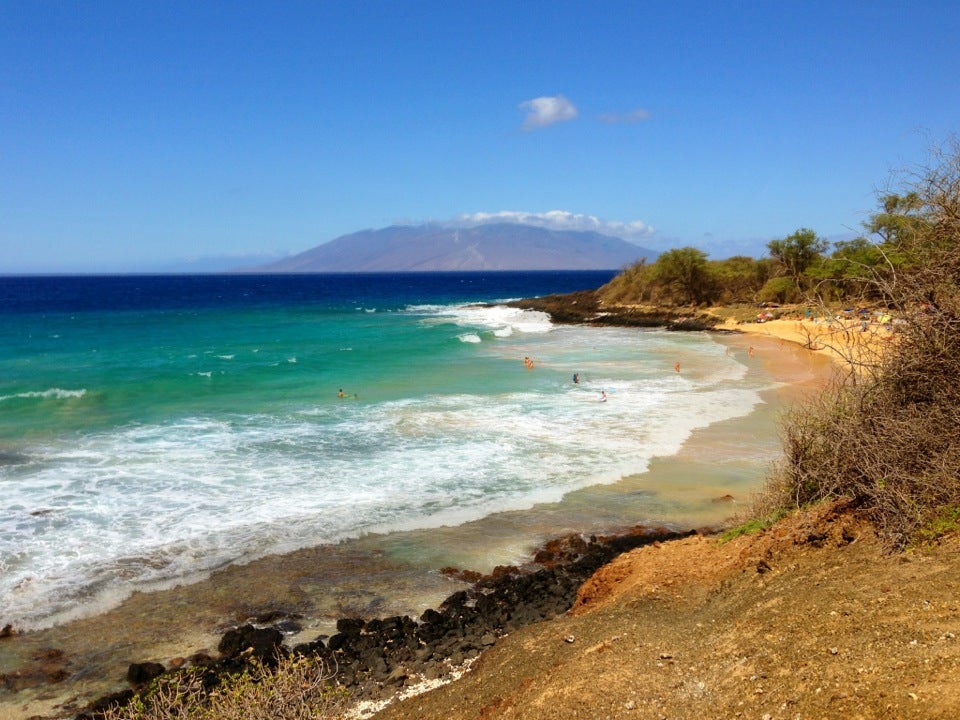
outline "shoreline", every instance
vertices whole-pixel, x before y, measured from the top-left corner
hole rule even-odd
[[[469,585],[438,573],[435,563],[429,572],[402,566],[397,554],[421,555],[422,566],[431,567],[431,551],[471,536],[497,537],[496,547],[490,547],[484,563],[464,563],[461,567],[483,571],[531,557],[537,546],[569,533],[587,534],[622,531],[639,523],[635,508],[642,507],[652,516],[673,512],[681,499],[698,496],[702,511],[674,518],[673,527],[704,527],[703,517],[730,516],[760,478],[754,466],[755,476],[743,483],[744,466],[736,464],[718,476],[717,462],[703,462],[703,446],[722,447],[741,432],[745,418],[738,418],[696,430],[677,455],[655,459],[647,472],[611,485],[594,486],[572,492],[564,500],[529,510],[495,514],[463,526],[367,537],[335,546],[312,548],[224,569],[197,584],[146,594],[138,593],[114,611],[42,632],[1,640],[19,642],[34,634],[34,650],[57,646],[75,666],[63,665],[60,672],[75,671],[84,651],[81,644],[66,645],[56,640],[65,636],[112,639],[109,644],[118,658],[99,667],[113,679],[99,685],[119,686],[128,662],[169,662],[196,652],[212,653],[223,631],[259,617],[295,617],[299,611],[297,596],[306,592],[323,593],[324,573],[317,567],[341,566],[361,575],[352,577],[352,585],[340,589],[355,602],[351,607],[330,607],[329,617],[417,615]],[[750,361],[780,384],[750,416],[764,415],[763,424],[773,420],[780,406],[823,380],[829,369],[816,356],[792,345],[787,352],[768,337]],[[619,517],[594,518],[591,526],[584,522],[581,510],[605,496],[616,501],[625,496],[639,502],[624,509]],[[63,696],[50,697],[53,685],[36,692],[38,704],[27,702],[26,714],[48,713]],[[369,575],[384,577],[394,595],[382,598],[369,591]],[[717,336],[718,341],[746,356],[748,341],[736,334]],[[294,641],[331,633],[332,628],[314,625],[304,629]],[[731,478],[739,482],[733,505],[713,502],[729,493]],[[253,592],[240,602],[235,598],[238,588]],[[4,715],[6,703],[0,707],[0,717],[22,717],[27,715]],[[103,655],[105,648],[99,647],[86,655]],[[541,530],[530,535],[531,521]],[[367,563],[367,571],[358,571],[357,564]]]
[[[893,322],[889,316],[879,318],[876,314],[861,318],[850,311],[830,318],[808,317],[797,313],[796,317],[785,318],[786,308],[779,308],[774,316],[765,311],[754,315],[749,321],[723,317],[713,308],[671,308],[643,305],[621,304],[606,304],[598,299],[596,291],[584,291],[564,295],[560,294],[509,302],[508,306],[548,313],[554,322],[561,324],[583,324],[595,326],[659,327],[677,331],[702,331],[770,337],[780,342],[789,342],[815,353],[823,353],[839,364],[854,367],[876,363],[883,352],[884,346],[893,340]]]
[[[752,337],[766,337],[782,342],[793,343],[813,353],[822,354],[841,366],[876,362],[884,347],[893,337],[892,331],[886,326],[870,323],[864,328],[858,320],[837,320],[830,322],[798,318],[794,319],[772,319],[761,322],[738,322],[727,320],[717,325],[716,330],[743,334]]]
[[[960,666],[956,598],[960,540],[956,533],[922,550],[894,556],[885,553],[867,513],[842,499],[798,511],[765,530],[721,542],[716,536],[696,536],[631,550],[599,569],[581,588],[575,608],[553,620],[528,626],[496,643],[459,680],[414,699],[398,700],[375,715],[383,720],[480,720],[491,716],[531,720],[666,718],[697,720],[704,717],[956,718],[960,709],[957,691]]]

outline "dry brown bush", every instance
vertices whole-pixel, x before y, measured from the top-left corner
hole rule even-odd
[[[195,720],[336,720],[345,716],[348,697],[330,685],[330,674],[319,660],[300,656],[281,660],[276,668],[255,664],[252,670],[226,679],[210,691],[205,690],[200,672],[185,672],[162,676],[146,691],[137,696],[126,706],[105,711],[103,720],[176,720],[189,718]]]
[[[839,375],[833,385],[812,402],[791,412],[782,425],[785,454],[769,486],[764,509],[797,507],[829,498],[851,496],[869,509],[880,532],[892,548],[903,547],[945,507],[960,507],[960,145],[953,143],[950,153],[940,153],[934,166],[914,175],[909,187],[920,201],[912,231],[881,248],[895,258],[865,279],[865,294],[880,296],[896,318],[895,335],[881,354],[850,356],[849,372]]]

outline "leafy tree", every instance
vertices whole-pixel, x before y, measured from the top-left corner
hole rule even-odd
[[[658,258],[653,267],[657,281],[670,288],[676,300],[684,304],[688,303],[699,304],[710,301],[715,294],[715,281],[708,262],[706,253],[693,247],[685,247],[666,251]]]
[[[646,264],[646,257],[627,267],[599,290],[599,294],[604,302],[619,303],[638,303],[650,301],[652,266]]]
[[[869,233],[878,235],[884,244],[893,248],[910,242],[927,227],[928,223],[923,214],[923,202],[917,191],[910,191],[903,195],[887,194],[880,198],[881,209],[870,218],[865,227]]]
[[[806,228],[801,228],[789,236],[783,239],[770,241],[767,246],[772,257],[782,265],[789,276],[793,278],[799,288],[802,284],[802,279],[805,272],[812,264],[821,259],[823,253],[828,249],[829,245],[825,239],[819,238],[813,230]]]
[[[882,262],[882,254],[877,245],[866,238],[861,236],[847,241],[839,241],[835,243],[831,259],[866,267],[874,266]]]
[[[802,300],[802,295],[799,290],[795,281],[791,278],[784,276],[770,278],[757,293],[757,300],[764,302],[772,302],[780,304],[799,302]]]
[[[754,302],[758,299],[757,294],[772,274],[771,262],[767,260],[758,260],[745,256],[734,256],[727,259],[718,261],[711,261],[710,265],[715,279],[719,301],[724,303],[735,302]]]
[[[856,295],[860,295],[866,300],[877,300],[877,294],[872,291],[870,282],[885,270],[887,262],[886,256],[881,246],[865,237],[858,237],[851,240],[837,242],[830,257],[808,268],[807,273],[812,280],[821,281],[817,291],[823,299],[850,300]]]

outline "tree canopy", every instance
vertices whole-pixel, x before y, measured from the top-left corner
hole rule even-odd
[[[685,247],[670,250],[660,255],[653,267],[655,280],[672,288],[681,305],[689,303],[698,305],[712,298],[714,286],[713,277],[706,255],[703,251],[690,247]]]
[[[863,224],[864,235],[831,243],[806,226],[784,237],[767,242],[768,257],[757,259],[741,256],[712,261],[704,251],[689,246],[666,251],[651,264],[643,261],[627,268],[599,292],[603,301],[674,305],[732,303],[827,301],[877,303],[886,301],[880,286],[910,275],[907,271],[931,266],[935,254],[956,244],[956,237],[942,229],[958,219],[949,213],[958,211],[951,201],[960,191],[960,143],[954,142],[949,151],[941,152],[933,169],[919,174],[899,191],[879,194],[877,211]],[[937,289],[930,289],[928,293],[937,296]]]
[[[826,240],[817,236],[816,232],[807,228],[801,228],[785,238],[770,241],[767,246],[771,256],[785,268],[786,272],[800,284],[800,280],[808,268],[820,259],[830,245]]]

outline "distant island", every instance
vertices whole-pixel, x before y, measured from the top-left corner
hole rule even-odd
[[[322,272],[396,272],[534,270],[595,270],[620,269],[643,258],[655,260],[657,253],[619,238],[594,232],[554,230],[522,224],[499,223],[457,228],[432,224],[412,226],[395,226],[374,230],[365,230],[340,237],[279,261],[253,267],[238,268],[239,272],[299,273]]]

